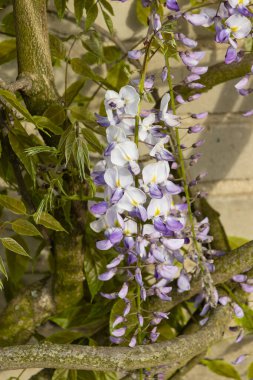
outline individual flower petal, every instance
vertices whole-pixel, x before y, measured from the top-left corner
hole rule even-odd
[[[130,211],[146,202],[146,197],[145,193],[141,190],[137,188],[130,186],[126,189],[126,190],[122,198],[120,199],[118,203],[118,207],[123,210]]]
[[[114,146],[116,147],[112,150],[111,155],[111,160],[114,165],[122,166],[126,166],[129,162],[133,161],[137,161],[139,157],[139,154],[138,149],[135,143],[131,141],[125,141]]]
[[[132,184],[133,184],[133,177],[132,175],[127,168],[121,167],[112,167],[114,168],[110,168],[106,169],[104,176],[105,181],[107,185],[111,187],[112,189],[121,188],[125,189],[126,188]]]
[[[176,250],[181,248],[184,244],[184,239],[169,239],[163,238],[162,241],[166,248],[173,250]]]
[[[140,59],[143,54],[144,53],[140,50],[130,50],[132,51],[128,51],[128,58],[136,60]]]
[[[241,283],[239,282],[245,282],[247,279],[247,275],[241,274],[239,274],[232,277],[232,279],[233,281]]]
[[[233,306],[234,312],[237,318],[242,318],[244,317],[244,313],[243,310],[238,304],[234,303],[233,302]]]
[[[190,289],[190,283],[189,278],[186,273],[181,272],[179,277],[177,281],[177,285],[179,290],[179,292],[189,291]]]
[[[244,361],[247,356],[246,354],[243,354],[241,355],[231,362],[232,364],[236,365],[240,364]]]
[[[166,181],[169,174],[170,170],[168,163],[164,161],[160,161],[158,162],[149,164],[144,167],[142,173],[144,184],[148,185],[149,184],[160,184]]]
[[[130,115],[134,115],[135,116],[137,114],[139,101],[140,101],[140,97],[135,88],[131,86],[127,85],[125,86],[120,89],[119,94],[124,101],[125,107],[125,112]]]
[[[172,266],[164,264],[159,264],[156,268],[156,269],[160,276],[166,279],[171,281],[177,277],[178,277],[179,268],[176,266]]]
[[[114,277],[115,273],[116,275],[117,269],[118,268],[114,268],[110,270],[109,271],[99,275],[99,277],[98,275],[99,280],[103,281],[107,281]]]
[[[251,31],[252,27],[251,22],[248,18],[239,14],[234,14],[228,18],[225,22],[226,24],[230,29],[232,33],[235,38],[240,39],[247,37]]]
[[[97,249],[102,250],[107,250],[111,248],[112,248],[113,244],[110,240],[103,240],[96,242],[96,245]]]
[[[125,282],[122,287],[118,294],[118,297],[122,299],[125,299],[128,293],[128,284]]]
[[[166,7],[171,10],[178,12],[180,9],[178,4],[176,0],[166,0]]]
[[[153,219],[151,218],[157,217],[163,215],[167,215],[168,211],[169,212],[171,205],[171,197],[166,195],[162,197],[164,198],[158,199],[154,199],[156,198],[151,199],[151,200],[147,209],[148,219]]]
[[[253,293],[253,285],[248,284],[246,283],[242,283],[241,286],[243,290],[247,293]]]
[[[125,327],[121,327],[121,328],[114,330],[113,330],[111,334],[113,335],[111,336],[120,337],[121,337],[125,335],[126,331],[127,328]]]

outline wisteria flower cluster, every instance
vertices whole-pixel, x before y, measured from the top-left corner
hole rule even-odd
[[[191,275],[184,266],[187,250],[187,258],[191,257],[197,268],[198,258],[193,245],[191,231],[187,222],[187,203],[177,196],[182,192],[180,181],[176,181],[171,171],[178,167],[178,152],[172,152],[166,147],[169,141],[168,128],[180,127],[180,119],[167,109],[170,98],[168,93],[163,96],[159,111],[139,111],[140,94],[131,86],[125,86],[118,92],[107,90],[105,97],[105,106],[107,117],[98,117],[98,122],[105,127],[108,144],[104,154],[104,160],[99,162],[94,169],[93,176],[96,185],[104,187],[104,201],[91,205],[90,210],[98,219],[91,223],[91,227],[95,232],[104,234],[104,239],[97,242],[97,249],[102,250],[108,250],[112,248],[119,254],[107,266],[107,271],[100,275],[99,280],[108,281],[118,273],[125,272],[126,280],[121,289],[111,294],[103,294],[104,297],[111,299],[120,298],[125,301],[126,306],[122,316],[115,321],[111,339],[116,343],[122,342],[127,327],[118,327],[125,319],[133,306],[128,298],[128,293],[133,281],[139,289],[141,301],[145,301],[147,297],[155,295],[165,301],[170,301],[171,283],[175,283],[179,292],[189,291]],[[198,244],[210,242],[208,219],[205,219],[195,225]],[[167,314],[158,311],[153,314],[150,324],[152,328],[149,337],[150,341],[154,342],[158,336],[156,327],[162,319],[168,318]],[[138,320],[141,327],[143,326],[143,317],[139,309],[138,314]],[[128,344],[132,347],[136,342],[136,332]],[[199,130],[199,126],[195,125],[189,128],[189,133]],[[142,159],[139,153],[146,149]],[[148,282],[144,281],[147,276]]]

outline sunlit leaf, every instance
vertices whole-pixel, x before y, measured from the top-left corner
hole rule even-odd
[[[42,236],[38,229],[30,222],[25,219],[20,219],[22,218],[18,219],[13,222],[11,222],[12,228],[17,234],[28,236]]]
[[[98,275],[101,274],[104,269],[106,264],[104,256],[99,254],[93,249],[91,247],[87,247],[87,248],[84,255],[84,269],[85,275],[87,282],[92,298],[97,294],[103,284],[98,278]]]
[[[6,195],[0,195],[0,205],[1,205],[16,214],[26,214],[26,208],[23,202],[20,200],[16,198],[10,197]]]
[[[4,247],[8,249],[10,251],[14,252],[23,256],[27,256],[30,257],[28,253],[26,251],[17,241],[12,238],[8,237],[5,237],[0,239]]]
[[[200,361],[202,362],[201,363],[208,367],[211,371],[221,376],[233,379],[240,380],[241,380],[241,378],[239,374],[235,368],[234,367],[234,366],[227,362],[226,361],[217,359],[218,360],[212,360],[204,359]]]
[[[49,229],[51,229],[55,231],[64,231],[66,232],[62,225],[56,220],[53,216],[46,212],[42,212],[39,214],[39,218],[36,212],[33,216],[34,220],[36,224],[40,224]]]

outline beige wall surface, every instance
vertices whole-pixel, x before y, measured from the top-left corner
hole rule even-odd
[[[209,115],[204,123],[206,127],[202,137],[206,139],[206,145],[200,149],[205,153],[203,157],[192,171],[192,176],[207,169],[209,174],[203,183],[203,188],[209,192],[209,200],[212,206],[220,212],[222,221],[229,236],[245,237],[249,239],[253,238],[253,144],[253,118],[241,118],[241,112],[253,108],[253,97],[239,97],[234,87],[235,81],[231,82],[217,86],[203,96],[199,100],[180,107],[179,112],[182,118],[187,118],[190,112],[208,111]],[[145,34],[145,30],[137,21],[134,12],[134,0],[129,0],[125,3],[114,1],[115,16],[113,19],[117,35],[123,42],[128,49]],[[229,338],[228,342],[224,342],[214,347],[210,353],[210,357],[223,357],[227,355],[228,360],[232,360],[242,352],[249,354],[248,362],[253,361],[252,352],[253,354],[252,342],[250,338],[240,345],[231,345],[233,338]],[[203,64],[211,65],[223,61],[225,52],[224,47],[214,45],[210,35],[204,28],[199,28],[201,48],[206,48],[207,52]],[[185,380],[200,380],[223,379],[223,377],[211,375],[209,371],[199,366],[186,375]],[[162,56],[157,55],[151,64],[149,69],[151,73],[156,75],[158,82],[160,95],[167,90],[159,79],[160,72],[164,64]],[[13,81],[18,73],[14,64],[6,64],[1,67],[0,77],[7,81]],[[173,65],[173,71],[175,75],[174,83],[183,80],[186,74],[185,68],[175,61]],[[57,85],[61,93],[63,90],[64,67],[55,69]],[[81,31],[70,22],[64,21],[61,27],[62,32],[73,33]],[[59,22],[52,14],[49,18],[49,27],[52,32],[58,28]],[[0,373],[0,380],[6,380],[15,373],[15,377],[19,375],[21,371],[5,372]],[[192,36],[196,35],[196,30],[190,28],[185,31],[187,35]],[[28,370],[19,378],[23,380],[29,378],[31,372]],[[72,53],[72,57],[78,56],[80,52],[77,45]],[[96,23],[105,27],[103,20],[100,16]],[[245,377],[245,367],[243,363],[239,369]],[[69,77],[69,83],[74,77],[70,70]],[[73,2],[69,1],[69,6],[73,11]],[[98,111],[94,108],[99,105],[100,98],[92,111]],[[0,35],[0,40],[4,38]]]

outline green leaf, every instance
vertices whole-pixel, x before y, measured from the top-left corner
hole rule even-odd
[[[52,375],[52,380],[68,380],[68,376],[69,370],[63,369],[56,369],[54,372],[53,377]]]
[[[98,8],[96,3],[94,3],[88,10],[86,15],[85,26],[85,31],[87,32],[93,24],[95,21],[98,15]]]
[[[90,130],[84,127],[81,131],[85,139],[91,146],[97,152],[101,154],[102,154],[104,149],[103,148],[95,134]]]
[[[31,157],[32,156],[42,153],[52,153],[50,154],[57,155],[59,153],[57,149],[55,147],[51,147],[46,145],[38,145],[40,146],[36,146],[25,149],[26,154]]]
[[[247,372],[247,376],[248,380],[252,380],[253,378],[253,361],[249,366]]]
[[[65,152],[64,150],[65,155],[66,165],[68,164],[72,153],[74,148],[74,145],[76,137],[75,131],[72,127],[70,130],[70,131],[67,136],[65,142]]]
[[[54,0],[54,3],[59,17],[62,18],[64,15],[67,0]]]
[[[68,107],[73,101],[83,87],[85,83],[85,79],[80,79],[70,85],[66,90],[65,95],[64,93],[63,98],[65,101],[65,105]]]
[[[150,14],[150,7],[143,7],[141,0],[137,0],[136,3],[136,15],[138,20],[142,25],[147,26],[148,24],[148,18]]]
[[[61,60],[64,60],[66,55],[66,48],[63,42],[57,36],[50,34],[49,35],[50,51],[53,58],[57,58]]]
[[[8,136],[10,144],[13,150],[19,159],[22,163],[29,174],[33,180],[34,182],[35,180],[35,176],[36,174],[35,167],[33,159],[27,157],[27,153],[26,155],[25,150],[27,148],[27,144],[24,137],[20,136],[16,136],[13,132],[9,132]]]
[[[111,34],[113,34],[113,23],[111,17],[104,11],[102,11],[103,16],[108,29]]]
[[[24,219],[18,219],[11,223],[12,227],[13,230],[18,234],[26,236],[42,236],[38,229],[30,222]]]
[[[30,262],[30,258],[26,256],[16,255],[10,254],[10,250],[6,249],[6,259],[8,267],[9,279],[14,285],[18,284],[21,279],[24,275]],[[20,240],[20,236],[16,237]],[[23,241],[23,245],[25,245],[24,243]]]
[[[54,134],[57,135],[61,135],[63,131],[62,128],[52,122],[51,120],[44,116],[34,116],[33,119],[39,129],[44,129],[48,130]]]
[[[218,360],[220,359],[215,360],[203,359],[205,360],[201,360],[201,363],[208,367],[211,371],[221,376],[238,380],[241,380],[241,378],[239,374],[232,364],[230,364],[223,360]]]
[[[2,258],[0,255],[0,271],[8,280],[8,275]]]
[[[57,104],[53,104],[48,107],[44,113],[44,117],[45,116],[49,119],[56,125],[58,126],[63,124],[66,118],[66,114],[64,109],[61,105]]]
[[[69,330],[62,330],[64,331],[59,331],[53,334],[46,338],[46,340],[52,343],[61,344],[67,344],[71,343],[76,340],[81,338],[85,336],[84,335],[82,332],[73,331]]]
[[[83,12],[85,4],[85,0],[74,0],[74,10],[76,19],[78,23],[80,22],[83,15]]]
[[[16,214],[26,214],[26,208],[24,204],[21,200],[7,196],[8,195],[0,195],[0,205],[1,205]]]
[[[112,7],[110,3],[106,0],[99,0],[101,5],[113,16],[114,16],[114,12]]]
[[[26,251],[17,241],[12,238],[8,237],[5,237],[0,239],[4,247],[11,251],[21,255],[30,257],[28,253]]]
[[[127,65],[122,61],[114,65],[110,71],[108,71],[107,80],[108,83],[117,89],[118,89],[125,85],[129,82],[129,74],[130,76],[129,70],[129,66]]]
[[[35,213],[33,216],[34,220],[36,224],[40,224],[49,229],[51,229],[55,231],[66,231],[63,227],[53,216],[46,212],[41,212],[39,216]]]
[[[101,274],[105,267],[106,263],[104,256],[102,254],[98,254],[95,250],[90,247],[87,247],[84,257],[84,270],[87,282],[92,298],[92,300],[101,288],[103,284],[98,278],[98,275]]]
[[[14,39],[10,39],[0,42],[0,65],[1,65],[12,60],[16,57],[16,40]]]
[[[72,152],[74,160],[78,168],[81,180],[84,180],[86,177],[85,168],[90,168],[89,153],[88,148],[86,143],[82,137],[78,136],[75,140],[73,147],[73,151]]]
[[[240,247],[241,246],[247,243],[248,241],[249,243],[249,239],[244,238],[235,236],[230,236],[228,237],[229,243],[229,244],[232,250],[233,250]]]
[[[1,96],[13,107],[19,112],[29,121],[32,123],[34,123],[33,117],[31,115],[27,109],[23,106],[12,92],[2,89],[0,89],[0,96]]]
[[[94,73],[84,60],[83,60],[80,58],[74,58],[72,59],[71,60],[71,67],[74,72],[85,77],[86,78],[94,80],[98,80],[101,78],[95,74]]]
[[[104,56],[106,60],[106,61],[111,62],[119,60],[122,55],[121,51],[115,46],[113,45],[111,46],[104,46]]]

